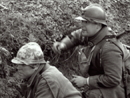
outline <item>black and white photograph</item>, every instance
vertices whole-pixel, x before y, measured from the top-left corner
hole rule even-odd
[[[0,98],[130,98],[130,0],[0,0]]]

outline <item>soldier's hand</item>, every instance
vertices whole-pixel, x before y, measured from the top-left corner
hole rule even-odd
[[[61,54],[61,51],[65,49],[66,47],[67,46],[63,43],[59,42],[55,42],[54,41],[53,46],[52,48],[55,53],[57,53]]]
[[[81,76],[73,75],[74,78],[70,81],[73,83],[78,87],[82,87],[86,85],[87,83],[87,79]]]
[[[54,42],[52,48],[54,52],[55,53],[56,53],[60,54],[61,52],[60,48],[59,50],[60,42]]]

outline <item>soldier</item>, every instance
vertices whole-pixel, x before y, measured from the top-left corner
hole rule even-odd
[[[86,60],[86,67],[85,64],[81,65],[80,65],[84,74],[87,68],[87,70],[89,70],[85,73],[90,75],[86,77],[74,75],[74,77],[72,80],[73,83],[79,87],[84,87],[89,89],[85,90],[86,98],[125,98],[124,87],[123,88],[122,77],[122,65],[123,67],[122,60],[122,51],[114,44],[109,41],[109,39],[112,39],[116,41],[116,36],[114,33],[108,32],[110,31],[108,27],[107,26],[106,19],[106,15],[104,10],[100,5],[96,4],[90,4],[90,5],[83,9],[82,8],[83,12],[82,16],[77,17],[76,19],[82,21],[82,28],[73,32],[69,35],[64,38],[59,42],[55,42],[53,45],[53,50],[58,53],[62,53],[62,51],[64,51],[76,46],[80,45],[84,45],[88,48],[85,50]]]
[[[22,86],[23,90],[21,91],[25,92],[22,94],[26,97],[24,98],[81,98],[81,94],[80,93],[64,75],[59,71],[56,67],[52,66],[44,60],[44,55],[42,51],[40,46],[37,43],[33,42],[29,42],[20,48],[18,52],[16,57],[12,59],[12,63],[17,64],[18,66],[18,70],[21,75],[21,79],[22,77],[25,81],[25,84],[27,85]]]

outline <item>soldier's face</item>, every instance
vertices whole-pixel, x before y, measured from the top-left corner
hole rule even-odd
[[[97,32],[97,24],[89,22],[83,21],[82,22],[82,36],[85,36],[89,37],[94,36]]]
[[[17,67],[19,75],[20,75],[22,79],[26,79],[30,77],[34,72],[35,70],[31,67],[27,65],[22,64],[18,64],[18,67]]]

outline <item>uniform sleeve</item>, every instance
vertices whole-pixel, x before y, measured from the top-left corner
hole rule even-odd
[[[75,39],[80,40],[82,31],[82,29],[78,29],[78,30],[71,32],[71,34]]]
[[[62,42],[60,43],[64,43],[66,47],[64,47],[66,48],[62,50],[67,50],[76,46],[80,44],[82,44],[81,39],[82,39],[81,35],[82,29],[77,30],[72,32],[70,32],[72,33],[68,35],[60,41]]]
[[[51,81],[50,80],[48,85],[47,81],[43,78],[42,78],[39,83],[37,87],[36,93],[35,94],[35,98],[56,98],[56,96],[58,92],[58,86],[54,83]],[[50,86],[51,83],[51,88]]]
[[[118,47],[113,44],[109,42],[105,44],[102,50],[101,57],[100,55],[101,59],[101,66],[103,67],[104,73],[104,74],[94,76],[90,76],[89,79],[89,83],[90,89],[103,88],[115,87],[116,86],[120,84],[122,77],[122,64],[123,66],[122,59],[122,55],[121,51]]]

